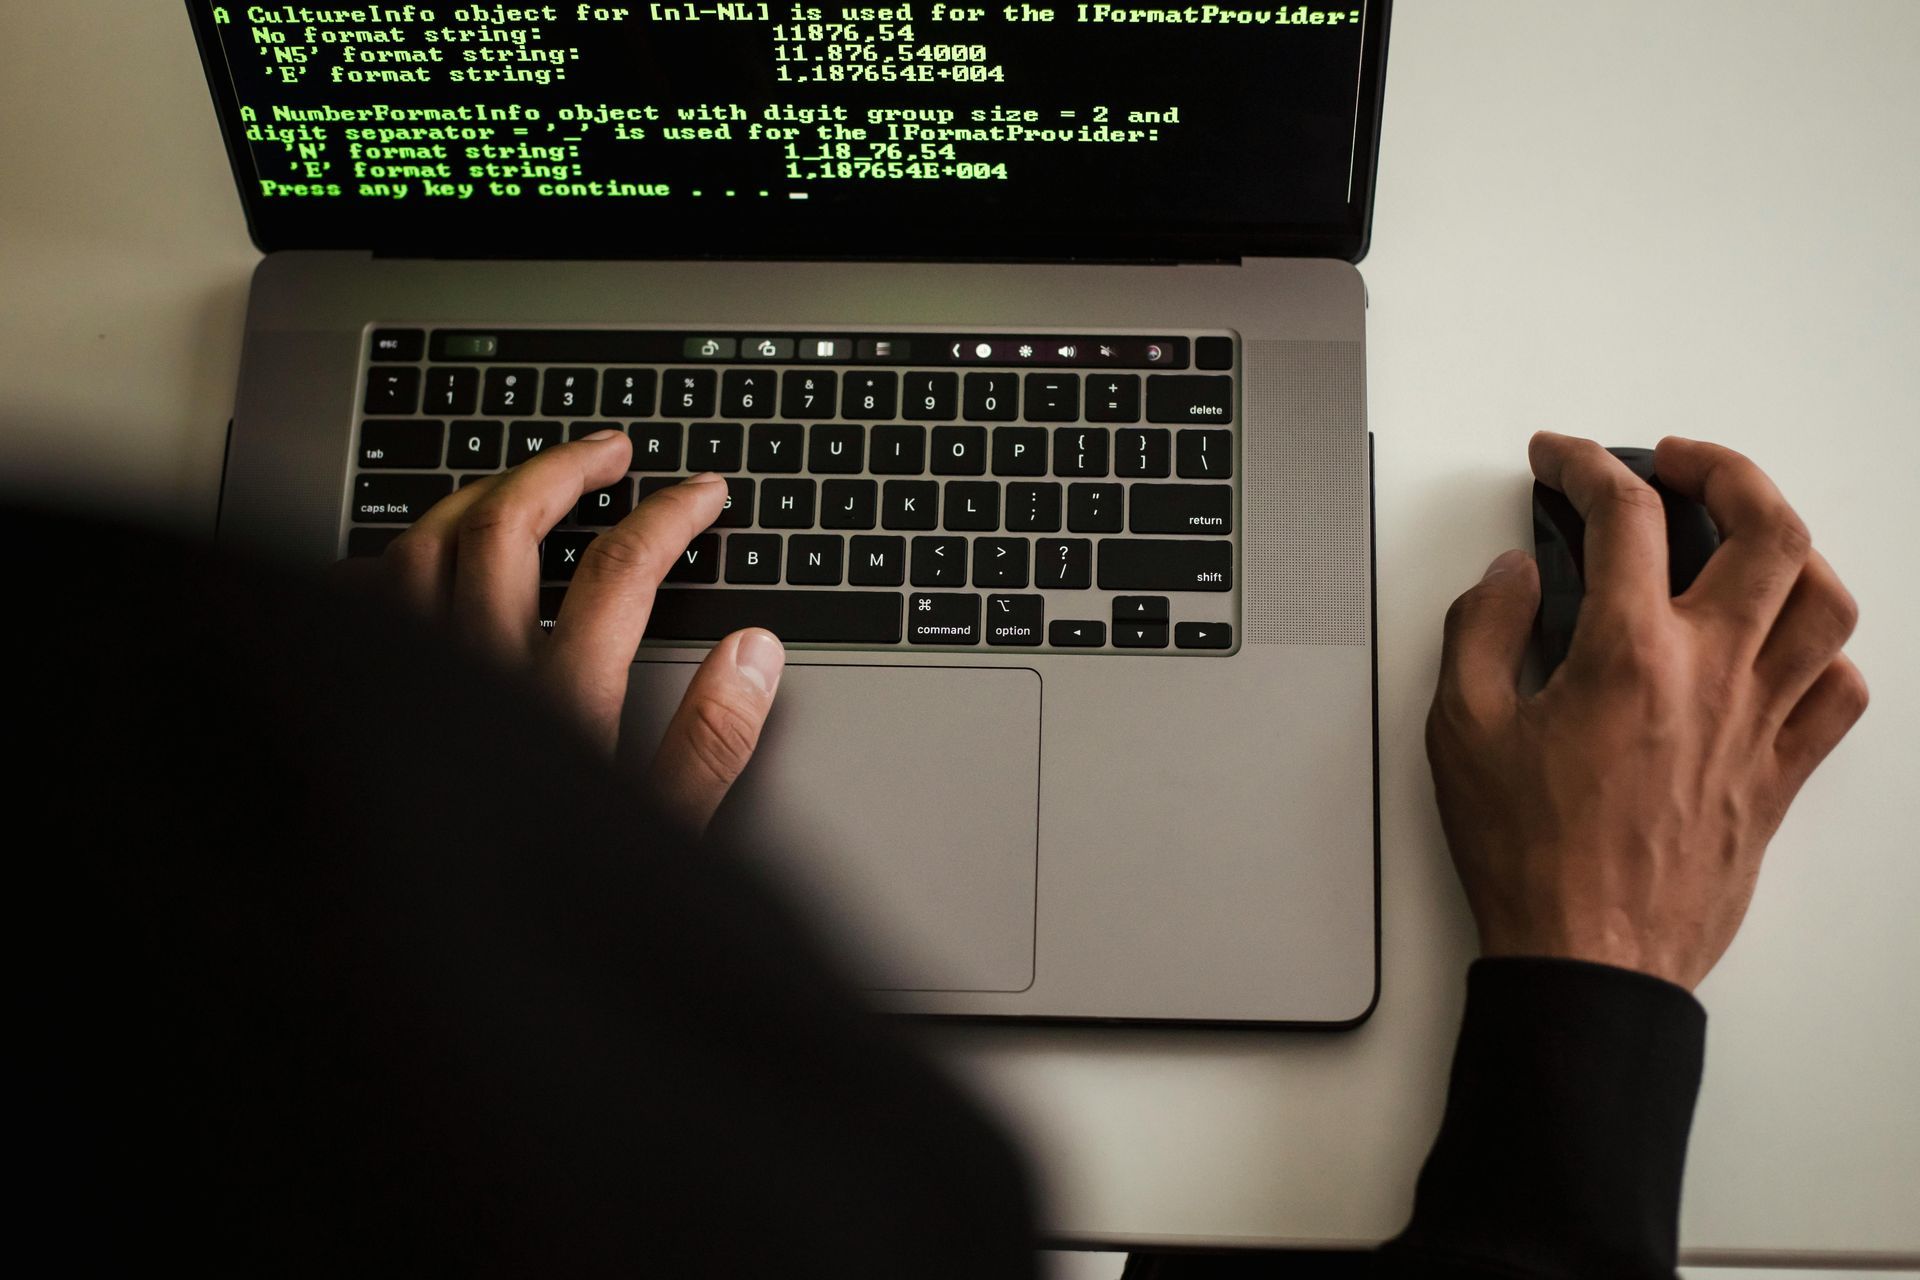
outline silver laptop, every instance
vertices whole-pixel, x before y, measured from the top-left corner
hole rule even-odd
[[[633,474],[587,500],[544,544],[542,610],[551,619],[581,548],[655,488],[700,470],[729,476],[728,511],[675,568],[633,671],[634,731],[661,725],[707,644],[748,624],[781,634],[791,661],[760,751],[717,826],[773,863],[889,1007],[918,1014],[1347,1026],[1366,1018],[1378,991],[1373,584],[1362,286],[1388,25],[1388,4],[853,6],[811,4],[240,6],[188,3],[261,263],[253,285],[219,521],[222,540],[312,563],[375,553],[457,485],[611,424],[632,434]]]

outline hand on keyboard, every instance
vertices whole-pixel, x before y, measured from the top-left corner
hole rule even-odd
[[[691,544],[720,514],[728,492],[723,478],[705,474],[657,491],[584,547],[549,635],[541,637],[541,543],[556,525],[626,475],[632,448],[625,433],[611,429],[540,453],[511,471],[477,480],[437,503],[387,547],[380,569],[412,605],[449,623],[510,665],[531,667],[609,751],[645,761],[640,745],[619,741],[630,666],[647,624],[657,588]],[[701,665],[651,761],[649,777],[667,811],[695,831],[702,831],[750,757],[772,704],[784,664],[784,648],[771,631],[748,628],[720,641]]]
[[[1691,989],[1711,969],[1740,926],[1767,843],[1803,782],[1863,713],[1868,695],[1859,672],[1840,651],[1856,619],[1854,602],[1777,489],[1752,461],[1714,445],[1669,437],[1656,450],[1656,473],[1672,490],[1704,504],[1725,538],[1689,589],[1670,598],[1663,505],[1656,492],[1594,442],[1544,433],[1534,436],[1530,455],[1539,480],[1564,492],[1585,519],[1586,591],[1571,652],[1537,696],[1521,697],[1515,686],[1539,597],[1536,565],[1526,552],[1507,551],[1448,613],[1439,687],[1428,723],[1428,745],[1443,824],[1487,954],[1562,956],[1640,970]]]

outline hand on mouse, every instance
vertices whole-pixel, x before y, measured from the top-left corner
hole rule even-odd
[[[728,490],[721,476],[701,475],[652,495],[615,526],[598,534],[583,552],[551,635],[541,636],[538,615],[541,542],[586,493],[625,479],[632,447],[623,432],[608,430],[544,452],[511,471],[478,481],[438,503],[387,548],[378,569],[406,600],[426,614],[450,621],[461,633],[510,665],[528,667],[611,753],[644,758],[643,745],[620,741],[620,720],[632,662],[661,582],[690,542],[720,515]],[[713,648],[696,673],[647,770],[662,807],[694,832],[702,831],[753,753],[782,675],[785,650],[771,631],[751,629],[728,636]]]
[[[1487,954],[1570,957],[1639,970],[1692,989],[1725,952],[1744,917],[1766,845],[1802,784],[1863,713],[1869,694],[1858,669],[1840,652],[1856,621],[1856,605],[1781,494],[1754,463],[1729,449],[1670,436],[1656,449],[1656,473],[1673,491],[1705,504],[1724,540],[1690,589],[1675,599],[1669,595],[1663,506],[1653,490],[1592,441],[1541,432],[1529,445],[1535,476],[1566,494],[1585,520],[1586,595],[1567,659],[1537,695],[1522,697],[1516,686],[1540,592],[1534,561],[1525,551],[1507,551],[1448,611],[1439,684],[1426,729],[1442,824]]]

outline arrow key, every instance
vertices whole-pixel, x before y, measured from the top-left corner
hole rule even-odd
[[[1114,628],[1114,642],[1117,647],[1128,648],[1165,648],[1167,644],[1167,627],[1166,623],[1138,623],[1116,622]]]
[[[1048,635],[1049,643],[1056,648],[1099,647],[1105,646],[1106,626],[1104,622],[1080,620],[1057,620],[1050,624]]]
[[[1175,626],[1175,643],[1179,649],[1224,650],[1232,647],[1232,625],[1223,623],[1203,623],[1183,622]]]

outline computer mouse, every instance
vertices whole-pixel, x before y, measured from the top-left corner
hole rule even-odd
[[[1568,654],[1584,593],[1584,521],[1563,493],[1536,481],[1533,487],[1533,523],[1541,590],[1535,637],[1543,678],[1550,677]],[[1670,594],[1678,596],[1692,584],[1720,542],[1719,532],[1703,505],[1669,490],[1654,474],[1654,451],[1646,448],[1615,447],[1608,450],[1660,495],[1665,510]]]

